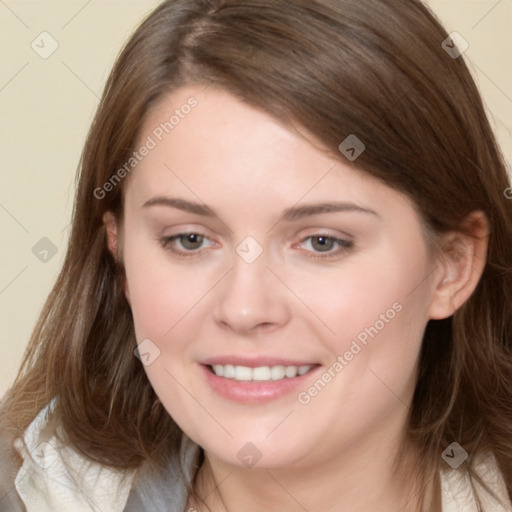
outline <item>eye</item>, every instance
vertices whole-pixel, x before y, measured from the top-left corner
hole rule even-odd
[[[190,257],[200,255],[200,249],[216,244],[201,233],[193,232],[185,232],[170,236],[161,238],[160,241],[163,248],[179,256]],[[310,258],[331,258],[339,255],[351,249],[354,245],[352,241],[342,239],[325,234],[315,234],[305,238],[297,245],[303,245],[311,254]]]
[[[316,234],[307,237],[301,241],[300,245],[305,245],[307,250],[313,253],[310,257],[315,258],[324,258],[335,257],[353,248],[353,242],[324,234]]]
[[[180,233],[167,237],[161,238],[160,242],[164,248],[180,256],[191,256],[199,252],[198,250],[204,248],[203,243],[209,240],[211,246],[213,243],[206,236],[195,232],[188,232],[186,233]]]

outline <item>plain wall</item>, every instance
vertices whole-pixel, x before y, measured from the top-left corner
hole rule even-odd
[[[1,324],[0,355],[0,398],[12,383],[39,312],[55,280],[64,257],[73,198],[75,173],[83,143],[105,81],[118,51],[141,19],[160,2],[147,0],[45,1],[12,1],[0,3],[0,42],[2,65],[0,71],[0,107],[1,111],[0,154],[1,161],[0,194],[0,223],[2,235],[2,248],[0,264],[0,304]],[[512,155],[512,72],[510,64],[512,51],[512,0],[430,0],[430,4],[449,32],[458,31],[469,44],[465,57],[481,91],[504,154]],[[33,50],[32,44],[43,57],[56,44],[41,32],[48,32],[58,44],[57,50],[45,59]]]

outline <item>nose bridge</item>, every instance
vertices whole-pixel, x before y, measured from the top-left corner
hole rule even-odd
[[[226,277],[216,303],[214,313],[216,321],[224,326],[228,326],[233,330],[239,332],[247,332],[262,324],[278,326],[286,323],[289,313],[285,296],[279,284],[267,268],[268,260],[268,255],[258,243],[252,237],[248,237],[238,245],[234,256],[232,269]]]

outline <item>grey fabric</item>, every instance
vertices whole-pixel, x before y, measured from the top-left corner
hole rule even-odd
[[[184,512],[186,507],[188,495],[186,486],[191,484],[202,460],[202,449],[184,434],[181,439],[180,452],[176,460],[169,463],[168,470],[165,474],[153,475],[146,474],[143,470],[136,476],[124,512]]]

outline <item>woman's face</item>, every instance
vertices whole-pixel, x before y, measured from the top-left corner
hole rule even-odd
[[[188,86],[167,97],[147,116],[139,140],[138,159],[127,183],[122,245],[127,282],[126,291],[133,313],[136,335],[147,376],[164,406],[184,432],[215,458],[237,466],[296,467],[324,462],[378,436],[396,437],[404,424],[416,379],[416,365],[432,297],[430,276],[435,267],[424,240],[419,219],[410,202],[398,192],[351,166],[342,153],[335,160],[277,121],[221,90]],[[340,133],[340,143],[349,135]]]

